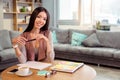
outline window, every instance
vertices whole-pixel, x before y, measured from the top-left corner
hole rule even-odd
[[[120,24],[120,4],[119,6],[120,0],[56,0],[58,5],[57,6],[57,21],[58,23],[56,24],[61,25],[62,24],[68,25],[79,24],[81,25],[88,24],[92,25],[96,23],[96,21],[100,21],[103,24],[116,25]]]
[[[110,25],[115,24],[120,24],[120,3],[119,5],[120,1],[120,0],[93,0],[93,7],[94,13],[93,11],[94,15],[93,14],[94,21],[98,21],[98,20],[104,24],[112,24]]]
[[[79,12],[80,8],[79,7],[79,1],[81,0],[57,0],[58,7],[57,5],[58,8],[57,9],[58,13],[57,11],[58,15],[57,13],[58,17],[57,19],[59,24],[79,24],[79,19],[80,21],[79,17],[80,19]]]

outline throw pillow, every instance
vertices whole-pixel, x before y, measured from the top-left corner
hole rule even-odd
[[[68,31],[70,30],[58,29],[54,31],[56,31],[56,33],[58,42],[61,43],[65,44],[68,43],[68,36],[69,38]]]
[[[87,37],[87,35],[80,33],[74,32],[73,31],[72,36],[71,40],[72,38],[71,45],[74,46],[80,46],[83,40],[84,41]]]
[[[97,40],[97,36],[96,33],[94,33],[91,35],[82,42],[83,45],[87,47],[96,47],[101,46],[101,45],[98,39]]]
[[[52,35],[53,43],[58,43],[56,35],[56,32],[54,31],[53,30]]]

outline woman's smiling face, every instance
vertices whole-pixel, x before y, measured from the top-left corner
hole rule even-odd
[[[43,11],[44,12],[40,12],[37,16],[35,20],[34,27],[35,29],[39,29],[43,27],[46,23],[47,18],[47,14]]]

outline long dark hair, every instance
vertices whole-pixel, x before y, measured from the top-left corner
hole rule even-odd
[[[30,20],[28,26],[25,30],[24,32],[28,32],[32,30],[33,29],[35,20],[37,16],[40,12],[45,12],[47,14],[47,18],[46,23],[41,29],[40,27],[40,31],[43,31],[48,30],[50,18],[49,12],[43,7],[38,7],[35,9],[34,10],[31,15]]]

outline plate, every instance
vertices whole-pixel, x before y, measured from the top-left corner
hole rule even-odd
[[[29,76],[34,72],[30,71],[29,72],[29,73],[25,75],[23,74],[18,73],[18,71],[14,73],[19,76]]]

